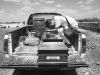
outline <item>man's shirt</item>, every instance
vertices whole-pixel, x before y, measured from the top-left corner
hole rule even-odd
[[[76,27],[77,28],[78,27],[78,22],[74,19],[68,16],[66,16],[66,18],[64,16],[55,16],[52,21],[52,25],[55,25],[55,27],[59,27],[61,25],[65,27],[68,26],[68,22],[69,22],[72,27]],[[67,20],[69,21],[67,22]],[[67,19],[67,20],[66,20]]]
[[[78,22],[74,19],[72,17],[66,16],[66,17],[68,21],[72,27],[78,28]]]

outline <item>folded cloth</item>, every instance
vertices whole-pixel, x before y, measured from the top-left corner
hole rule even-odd
[[[25,45],[33,46],[38,45],[39,41],[40,41],[39,38],[35,37],[26,37],[25,41],[24,42]]]

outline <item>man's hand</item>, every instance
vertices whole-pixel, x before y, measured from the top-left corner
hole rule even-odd
[[[65,26],[66,31],[69,27],[67,26]]]
[[[64,35],[63,30],[63,28],[60,28],[59,27],[58,32],[60,35]]]

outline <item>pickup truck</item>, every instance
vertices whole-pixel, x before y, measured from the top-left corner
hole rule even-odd
[[[12,30],[6,33],[3,38],[0,38],[1,43],[2,41],[0,52],[0,68],[9,68],[20,69],[24,70],[25,69],[30,70],[28,69],[35,70],[55,70],[64,70],[73,69],[81,67],[87,67],[88,65],[81,59],[81,55],[79,56],[78,56],[78,52],[81,51],[81,54],[84,54],[86,50],[86,38],[82,36],[85,36],[85,34],[80,32],[76,32],[77,38],[73,37],[73,38],[76,42],[76,48],[68,48],[66,44],[64,43],[63,39],[58,33],[55,29],[49,29],[46,25],[46,21],[47,19],[51,19],[55,16],[58,15],[62,15],[58,13],[33,13],[29,15],[29,17],[26,22],[24,27],[15,29],[16,30]],[[25,44],[25,40],[28,38],[29,39],[30,37],[31,41],[30,39],[29,41],[34,43],[36,41],[37,43],[35,45]],[[36,40],[32,40],[32,37],[33,38],[37,39]],[[32,36],[35,34],[36,37]],[[75,56],[76,56],[78,57],[74,57]],[[78,58],[80,59],[77,59]]]

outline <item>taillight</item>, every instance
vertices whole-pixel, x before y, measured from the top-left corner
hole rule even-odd
[[[9,56],[12,56],[12,39],[11,34],[7,34],[9,35],[5,35],[4,38],[4,50],[5,54],[9,54]]]
[[[86,51],[86,35],[84,34],[82,34],[81,38],[82,36],[82,49],[81,53],[85,53]]]
[[[78,38],[78,55],[82,55],[80,54],[85,53],[86,49],[86,35],[84,34],[80,34]]]
[[[8,35],[5,35],[4,38],[4,53],[7,54],[8,54]]]

